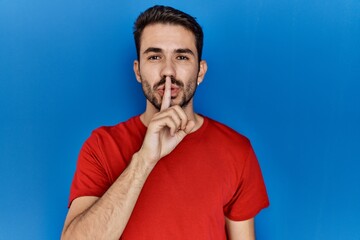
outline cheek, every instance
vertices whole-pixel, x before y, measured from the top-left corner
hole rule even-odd
[[[193,67],[188,67],[186,68],[179,68],[177,72],[178,79],[179,78],[181,78],[185,80],[185,79],[188,80],[194,80],[192,79],[197,78],[198,74],[198,70]]]
[[[142,82],[142,87],[145,92],[150,92],[151,91],[151,87],[149,83],[145,80],[143,81]]]
[[[145,79],[150,82],[154,82],[155,81],[159,78],[158,75],[156,68],[157,67],[146,66],[144,66],[140,68],[140,74],[142,79]]]

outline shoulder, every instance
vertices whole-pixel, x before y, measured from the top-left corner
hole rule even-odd
[[[212,119],[208,117],[204,117],[204,118],[207,123],[206,129],[206,133],[209,137],[210,136],[220,143],[225,144],[229,146],[235,146],[238,148],[241,146],[247,148],[251,147],[251,145],[250,141],[247,137],[228,126],[224,124]]]
[[[92,131],[90,136],[87,141],[87,143],[99,145],[103,145],[108,144],[112,142],[117,143],[122,142],[126,142],[141,139],[143,135],[146,131],[146,127],[141,123],[139,116],[135,116],[125,121],[111,126],[103,126],[99,127]]]
[[[252,154],[253,150],[250,140],[244,135],[239,133],[232,128],[226,125],[215,120],[209,118],[205,118],[206,127],[203,135],[206,140],[202,142],[207,144],[208,149],[213,149],[225,159],[237,162],[239,164],[243,164],[250,155]]]
[[[141,122],[139,116],[135,116],[127,120],[111,126],[103,126],[99,127],[92,131],[91,135],[93,135],[97,137],[114,137],[120,134],[121,135],[126,135],[131,134],[135,132],[142,132],[145,127]]]

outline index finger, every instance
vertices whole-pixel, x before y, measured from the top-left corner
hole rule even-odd
[[[162,111],[170,107],[171,101],[171,79],[170,77],[166,77],[165,86],[162,101],[161,107],[160,111]]]

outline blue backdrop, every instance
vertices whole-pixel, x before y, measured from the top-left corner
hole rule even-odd
[[[58,239],[67,210],[67,199],[79,149],[92,130],[98,126],[115,124],[143,111],[144,99],[139,85],[133,75],[132,68],[135,52],[132,36],[132,24],[139,12],[156,3],[174,6],[197,17],[205,32],[204,58],[208,61],[209,71],[196,96],[196,110],[225,123],[250,138],[257,153],[267,185],[271,206],[258,215],[256,221],[258,239],[292,240],[317,239],[360,239],[360,177],[358,173],[360,164],[360,2],[356,0],[314,0],[294,1],[282,0],[264,1],[260,0],[226,1],[144,1],[140,3],[106,0],[99,1],[71,0],[0,0],[0,170],[1,198],[0,239]]]

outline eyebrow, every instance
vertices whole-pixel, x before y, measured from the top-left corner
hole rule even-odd
[[[186,54],[190,54],[194,56],[195,56],[194,52],[191,50],[187,48],[178,48],[180,49],[176,49],[175,48],[174,53]],[[143,54],[154,53],[160,53],[164,51],[160,48],[152,47],[150,47],[146,49],[143,53]]]
[[[162,49],[153,47],[150,47],[146,49],[143,53],[143,54],[152,53],[150,52],[157,53],[161,53],[162,51]]]
[[[195,56],[195,55],[192,50],[188,49],[189,48],[185,48],[183,49],[182,47],[181,49],[177,49],[174,51],[175,53],[190,54],[194,56]]]

